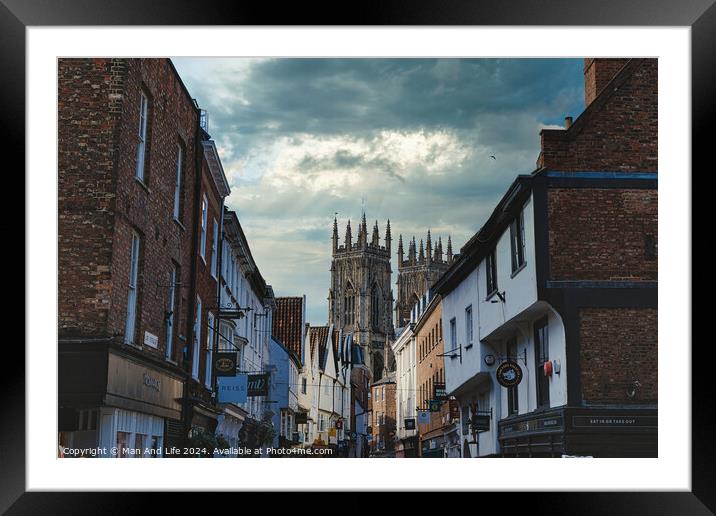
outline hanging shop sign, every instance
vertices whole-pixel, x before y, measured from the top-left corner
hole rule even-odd
[[[458,401],[455,399],[450,399],[449,402],[449,408],[450,416],[451,420],[460,419],[460,407]]]
[[[339,419],[335,423],[335,428],[338,429],[342,429],[343,427],[343,421]]]
[[[418,415],[417,422],[420,424],[429,424],[430,422],[430,412],[426,410],[420,410],[419,412],[418,410]]]
[[[429,411],[432,412],[438,412],[440,411],[441,401],[437,400],[432,399],[434,400],[429,400]]]
[[[435,383],[433,391],[434,394],[433,399],[441,401],[447,400],[446,388],[445,383]]]
[[[268,373],[262,373],[260,374],[248,374],[248,397],[268,396]]]
[[[236,376],[237,364],[237,358],[238,354],[235,352],[219,352],[212,354],[214,355],[213,366],[215,376],[220,377]]]
[[[307,412],[299,412],[295,413],[295,423],[298,424],[307,424],[308,418],[308,416]]]
[[[221,403],[236,403],[238,404],[247,402],[248,384],[248,375],[244,374],[240,374],[236,376],[220,377],[217,378],[218,390],[218,401]]]
[[[475,432],[488,431],[490,430],[490,415],[476,414],[472,416],[471,423],[472,430]]]
[[[499,384],[505,387],[512,387],[517,385],[521,382],[523,374],[520,366],[515,362],[511,361],[506,361],[499,365],[496,371],[496,378]]]
[[[406,430],[414,430],[416,426],[416,422],[415,418],[408,418],[404,419],[404,426]]]

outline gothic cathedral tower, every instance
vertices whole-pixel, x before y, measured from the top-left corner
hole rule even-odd
[[[402,329],[410,320],[410,313],[414,305],[427,291],[433,284],[448,268],[453,261],[452,246],[450,236],[448,237],[446,258],[443,259],[442,241],[440,236],[434,250],[432,243],[430,231],[428,229],[427,242],[424,249],[422,239],[420,243],[419,253],[416,248],[415,236],[409,244],[408,259],[404,260],[404,253],[402,235],[399,236],[398,251],[398,299],[395,307],[396,319],[396,326]]]
[[[338,224],[334,218],[332,245],[331,284],[328,297],[329,309],[329,324],[333,324],[335,329],[342,329],[344,333],[353,332],[354,343],[358,343],[363,347],[366,363],[373,375],[372,382],[382,378],[385,372],[394,370],[394,359],[390,345],[394,336],[392,317],[393,297],[391,286],[391,234],[389,220],[386,229],[384,246],[380,246],[378,224],[376,220],[369,240],[365,212],[358,228],[357,241],[353,241],[350,222],[348,221],[343,245],[339,245]]]

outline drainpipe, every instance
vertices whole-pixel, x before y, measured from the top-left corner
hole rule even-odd
[[[223,225],[224,219],[224,215],[225,197],[222,197],[220,211],[220,217],[218,231],[219,240],[216,245],[217,259],[216,282],[217,280],[216,300],[217,312],[214,321],[215,327],[212,334],[212,361],[216,353],[218,353],[220,319],[219,314],[221,311],[222,272],[223,245],[224,241],[224,229]],[[219,402],[218,397],[218,377],[213,375],[212,384],[214,389],[216,406],[218,406]],[[211,369],[213,374],[213,363]]]

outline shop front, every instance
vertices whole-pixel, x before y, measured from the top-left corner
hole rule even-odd
[[[502,456],[509,457],[656,457],[658,452],[657,409],[636,408],[600,409],[562,407],[505,419],[499,422],[499,437]]]
[[[446,445],[447,441],[441,428],[424,435],[421,440],[421,457],[426,458],[444,458],[446,455]]]
[[[177,445],[181,437],[182,398],[184,385],[181,372],[169,364],[165,365],[133,348],[107,342],[102,344],[92,343],[62,343],[59,352],[59,445],[69,451],[64,456],[87,456],[112,458],[163,457],[166,448]]]

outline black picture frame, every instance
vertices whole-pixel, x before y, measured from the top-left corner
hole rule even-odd
[[[691,27],[692,75],[692,146],[694,170],[701,162],[706,173],[706,153],[712,142],[709,131],[714,112],[716,29],[716,7],[713,0],[676,1],[660,0],[618,0],[600,1],[554,0],[550,1],[518,0],[503,2],[476,0],[407,2],[392,0],[362,2],[352,11],[339,10],[336,3],[325,6],[319,3],[287,3],[280,6],[264,3],[174,0],[124,0],[120,2],[69,0],[0,0],[0,47],[2,78],[0,82],[1,144],[8,156],[14,156],[24,164],[25,134],[25,31],[28,26],[99,25],[356,25],[434,25],[677,26]],[[521,508],[554,514],[709,514],[716,509],[716,459],[714,439],[714,403],[709,397],[710,362],[704,349],[693,349],[692,374],[692,492],[596,493],[533,493],[509,496],[510,513]],[[3,411],[0,429],[0,511],[15,514],[125,513],[137,507],[139,494],[119,493],[93,493],[89,494],[25,492],[25,359],[22,347],[6,343],[5,360],[14,365],[3,369],[0,380]],[[162,512],[186,508],[184,496],[162,496]],[[672,347],[676,361],[685,359],[691,335],[685,330],[686,341]],[[482,493],[479,505],[497,502],[505,495]],[[353,492],[343,500],[347,507],[361,496]]]

